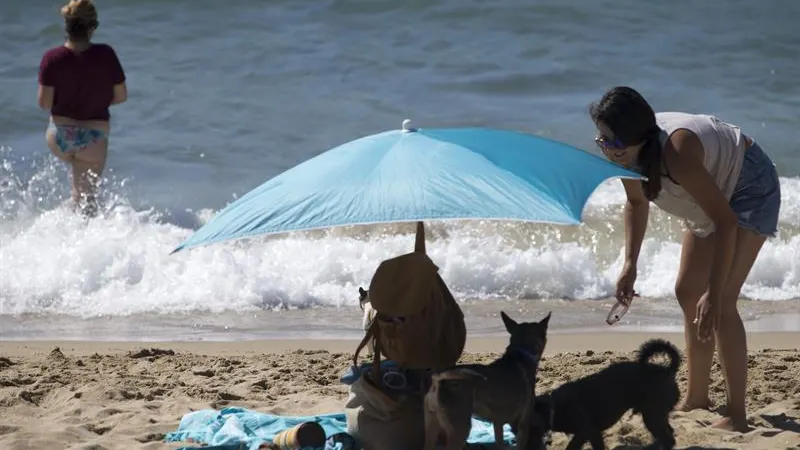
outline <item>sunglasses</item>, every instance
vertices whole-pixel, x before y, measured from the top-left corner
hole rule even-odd
[[[599,133],[594,139],[595,142],[601,150],[610,149],[614,149],[619,150],[629,147],[622,142],[618,139],[614,139],[612,140],[606,137]]]
[[[627,302],[619,301],[613,306],[607,316],[606,321],[608,325],[612,325],[620,321],[629,309],[631,298]],[[638,293],[634,292],[632,297],[639,297]]]

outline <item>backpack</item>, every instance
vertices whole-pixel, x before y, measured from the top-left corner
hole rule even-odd
[[[380,367],[381,354],[394,362],[402,369],[438,371],[454,366],[463,352],[466,340],[466,329],[463,312],[438,273],[438,268],[425,252],[424,229],[422,222],[417,222],[416,248],[414,252],[383,261],[376,270],[370,283],[368,293],[375,315],[355,353],[353,360],[357,368],[359,352],[372,340],[374,346],[373,367]],[[380,370],[373,370],[372,374],[375,382],[382,384]]]

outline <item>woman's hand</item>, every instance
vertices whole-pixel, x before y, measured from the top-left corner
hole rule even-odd
[[[637,269],[636,264],[626,263],[617,281],[615,297],[621,303],[622,303],[628,306],[635,295],[634,285],[637,275]]]
[[[697,303],[696,312],[696,318],[693,320],[697,327],[697,338],[702,342],[709,342],[714,336],[720,320],[721,310],[719,306],[719,301],[714,299],[706,292]]]

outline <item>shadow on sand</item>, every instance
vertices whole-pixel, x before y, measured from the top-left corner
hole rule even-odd
[[[676,450],[736,450],[729,447],[718,447],[714,446],[710,447],[700,446],[692,446],[688,447],[676,447]],[[613,450],[647,450],[652,447],[645,446],[631,445],[621,445],[613,448]]]
[[[795,419],[790,417],[785,414],[770,415],[766,414],[761,414],[760,417],[774,428],[779,429],[785,431],[792,431],[790,432],[800,433],[800,423]]]

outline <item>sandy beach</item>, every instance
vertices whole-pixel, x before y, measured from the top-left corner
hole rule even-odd
[[[349,340],[273,340],[212,343],[39,342],[0,342],[0,449],[154,449],[179,447],[162,441],[164,434],[175,430],[183,414],[195,410],[236,405],[276,414],[310,414],[342,411],[347,389],[338,379],[348,367],[357,342]],[[745,435],[706,428],[719,415],[708,410],[674,414],[672,420],[680,448],[707,449],[800,449],[800,333],[750,333],[749,338],[750,355],[749,406],[753,430]],[[618,358],[625,358],[651,335],[666,338],[683,348],[682,334],[611,333],[583,334],[553,333],[540,370],[539,392],[593,371]],[[639,449],[651,439],[638,416],[625,417],[605,435],[610,449]],[[463,361],[492,361],[507,343],[502,339],[470,339]],[[724,403],[724,385],[717,363],[713,370],[712,398],[716,409]],[[555,433],[551,449],[564,449],[568,437]],[[685,365],[678,378],[685,384]]]
[[[415,249],[417,220],[425,220],[425,250],[462,311],[469,338],[462,362],[489,363],[505,349],[508,335],[499,311],[519,321],[539,320],[549,312],[548,345],[537,378],[538,394],[627,358],[651,337],[666,338],[684,350],[684,311],[676,297],[687,224],[653,203],[637,256],[636,301],[616,325],[606,323],[626,260],[626,189],[617,177],[633,176],[596,159],[624,153],[638,162],[658,146],[604,147],[597,133],[621,142],[655,141],[653,122],[667,134],[683,126],[662,116],[638,131],[623,107],[599,101],[611,86],[635,88],[654,112],[689,112],[713,116],[713,123],[687,118],[702,143],[703,156],[732,164],[706,164],[742,221],[776,234],[764,242],[744,281],[736,304],[749,338],[748,412],[752,431],[736,434],[710,428],[725,407],[725,385],[719,364],[713,365],[710,410],[672,413],[679,450],[800,449],[800,155],[795,120],[800,102],[797,55],[787,47],[798,42],[799,0],[761,9],[755,2],[695,1],[690,10],[668,2],[621,2],[441,1],[94,1],[99,13],[90,41],[111,47],[116,81],[121,66],[130,98],[106,109],[97,103],[108,96],[108,85],[98,92],[44,57],[49,49],[64,53],[66,24],[58,9],[70,1],[0,1],[0,8],[0,137],[0,450],[171,450],[198,444],[164,442],[190,412],[235,407],[289,416],[342,412],[350,387],[340,382],[364,333],[360,288],[369,288],[380,264]],[[102,171],[94,167],[99,213],[89,220],[72,206],[74,157],[51,151],[46,138],[52,114],[80,119],[110,117],[110,129],[92,143],[108,149]],[[605,434],[608,450],[641,450],[652,440],[638,415],[627,415]],[[742,210],[781,191],[777,219]],[[76,56],[72,60],[100,84],[103,62]],[[752,139],[770,161],[727,140]],[[554,434],[551,449],[565,449],[569,436]],[[610,104],[609,114],[592,114],[592,103]],[[666,178],[674,175],[663,158],[656,158]],[[685,357],[677,381],[686,392]],[[82,85],[70,94],[71,78]]]

